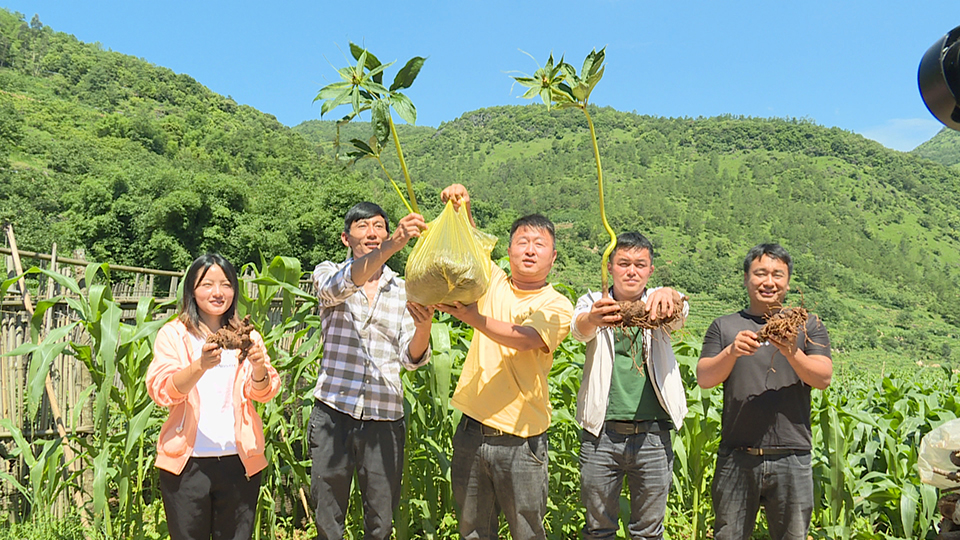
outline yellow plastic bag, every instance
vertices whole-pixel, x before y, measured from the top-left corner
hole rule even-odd
[[[471,227],[466,211],[455,211],[452,202],[448,201],[440,216],[428,224],[428,228],[419,239],[407,261],[405,278],[407,300],[424,305],[462,303],[467,304],[475,302],[487,291],[490,278],[490,254],[498,238]]]

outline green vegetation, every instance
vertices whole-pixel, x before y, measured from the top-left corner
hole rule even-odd
[[[960,165],[960,133],[946,128],[943,128],[936,136],[920,145],[911,152],[916,155],[949,166],[955,166]]]
[[[132,320],[121,320],[119,304],[110,298],[109,278],[103,266],[89,265],[85,274],[86,289],[71,278],[43,271],[76,296],[67,300],[94,341],[90,343],[65,342],[60,331],[40,339],[37,332],[19,352],[31,352],[29,387],[41,387],[52,355],[61,349],[80,358],[95,376],[88,392],[95,396],[95,432],[92,436],[70,435],[68,442],[81,460],[93,464],[92,496],[87,504],[92,528],[85,530],[74,515],[52,524],[46,511],[60,492],[73,493],[78,472],[64,471],[61,439],[38,437],[30,444],[12,422],[4,421],[17,442],[7,459],[24,458],[23,476],[1,478],[23,495],[19,504],[0,509],[0,522],[16,516],[15,535],[0,538],[119,538],[146,539],[165,538],[166,525],[157,491],[157,473],[150,458],[165,412],[154,407],[141,384],[155,333],[164,320],[154,321],[160,308],[148,299],[140,303]],[[813,394],[815,506],[813,533],[816,538],[925,538],[932,530],[936,490],[920,484],[915,470],[920,437],[937,424],[957,416],[960,377],[948,370],[929,370],[911,374],[888,374],[875,380],[843,375],[827,390]],[[250,314],[262,333],[271,358],[284,380],[280,396],[259,407],[266,433],[268,466],[265,470],[257,516],[257,538],[305,538],[312,533],[305,495],[309,490],[307,434],[311,403],[307,398],[316,379],[320,352],[316,299],[296,287],[302,271],[296,259],[279,257],[247,268],[253,275],[241,289],[240,315]],[[473,330],[443,314],[432,330],[433,356],[430,365],[403,375],[408,436],[403,503],[397,515],[397,538],[456,538],[456,519],[450,481],[452,436],[460,415],[449,403]],[[672,538],[707,538],[712,520],[710,488],[719,439],[721,391],[697,388],[694,375],[699,349],[687,341],[674,344],[691,410],[675,439],[674,487],[667,506],[667,535]],[[573,420],[582,367],[583,345],[567,339],[557,350],[549,379],[553,416],[550,432],[550,493],[547,523],[549,538],[559,540],[577,536],[584,520],[579,500],[579,428]],[[352,504],[347,521],[351,536],[360,537],[362,525],[360,504]],[[279,297],[280,313],[267,317],[273,297]],[[44,302],[32,321],[42,325]],[[3,281],[0,293],[15,281]],[[118,375],[124,385],[112,383]]]
[[[317,155],[315,147],[268,115],[209,91],[191,77],[54,32],[35,19],[28,25],[22,17],[0,10],[0,221],[14,221],[22,249],[47,252],[55,241],[61,253],[83,248],[88,259],[167,269],[182,269],[200,253],[213,249],[240,263],[259,260],[259,253],[293,255],[311,265],[344,254],[338,236],[343,209],[365,196],[381,197],[382,186]],[[385,205],[399,215],[399,205]]]
[[[587,106],[584,111],[601,126],[596,149],[604,155],[605,204],[612,228],[646,232],[657,248],[655,280],[693,294],[692,317],[677,346],[692,410],[677,438],[676,482],[667,517],[672,537],[704,537],[711,521],[709,489],[717,441],[720,404],[718,392],[698,390],[691,375],[701,334],[712,319],[744,304],[740,259],[749,247],[761,241],[781,241],[795,257],[794,292],[829,326],[838,367],[833,387],[815,395],[816,536],[838,538],[908,537],[929,534],[932,495],[913,475],[919,438],[933,425],[956,415],[960,284],[960,189],[953,132],[943,132],[911,155],[892,151],[857,135],[800,120],[729,117],[668,119]],[[308,405],[301,401],[315,381],[319,347],[309,296],[294,287],[302,268],[345,255],[338,238],[344,210],[362,198],[380,202],[395,218],[405,211],[371,159],[347,167],[334,146],[337,122],[311,121],[289,130],[271,117],[209,91],[190,77],[76,39],[0,10],[0,219],[15,223],[21,249],[46,252],[55,241],[61,253],[83,249],[89,259],[178,270],[206,249],[220,251],[237,264],[254,263],[259,296],[243,298],[243,309],[265,320],[262,299],[279,292],[285,299],[283,319],[261,328],[275,362],[285,376],[284,393],[262,409],[271,455],[258,517],[260,535],[290,537],[311,530],[299,492],[308,485],[304,445]],[[558,223],[557,278],[572,297],[601,281],[594,270],[606,239],[594,193],[590,126],[585,116],[529,106],[479,109],[435,128],[396,124],[394,138],[403,137],[405,161],[419,176],[411,189],[428,219],[440,212],[439,190],[455,181],[470,189],[479,226],[503,238],[515,217],[538,210]],[[133,321],[120,321],[101,266],[92,268],[76,306],[79,322],[98,338],[85,345],[47,339],[32,344],[31,404],[38,404],[45,360],[57,346],[77,356],[93,373],[96,433],[69,443],[98,470],[91,502],[98,533],[107,537],[162,537],[164,528],[150,455],[162,415],[145,400],[138,381],[147,362],[157,306],[141,305]],[[405,375],[410,438],[398,537],[449,537],[455,529],[449,474],[450,439],[457,415],[448,401],[472,331],[443,316],[433,330],[434,357],[430,367]],[[551,378],[554,419],[551,435],[551,537],[568,538],[579,528],[578,431],[571,417],[582,361],[581,346],[566,341],[558,351]],[[34,523],[0,531],[0,537],[50,538],[50,527],[38,513],[55,494],[75,489],[57,438],[16,441],[5,458],[31,461],[25,477],[13,478],[23,503],[1,511]],[[341,127],[344,140],[368,141],[372,125],[352,122]],[[70,518],[54,537],[78,538],[78,525]],[[390,149],[382,151],[385,169],[401,166]],[[359,509],[353,507],[349,523],[357,532]],[[402,269],[405,251],[391,265]]]
[[[960,328],[956,310],[960,280],[960,178],[949,168],[884,147],[857,135],[796,120],[721,117],[697,120],[656,118],[591,107],[594,122],[604,126],[598,140],[603,155],[607,211],[614,230],[638,229],[651,237],[657,250],[655,282],[670,284],[694,296],[689,338],[696,342],[714,317],[744,305],[741,266],[742,256],[755,243],[773,240],[784,244],[795,258],[794,293],[802,290],[804,303],[828,324],[840,370],[878,372],[921,363],[957,366],[956,341]],[[407,159],[432,194],[452,181],[464,181],[471,192],[479,225],[503,238],[512,220],[524,212],[540,211],[558,222],[558,255],[555,277],[579,290],[600,286],[594,267],[606,240],[591,186],[594,176],[588,123],[581,116],[531,106],[490,108],[471,112],[434,130],[422,126],[405,134]],[[333,123],[310,121],[294,128],[317,142],[331,140]],[[494,256],[505,254],[499,245]]]
[[[351,52],[357,62],[355,67],[346,67],[338,70],[342,80],[322,88],[313,101],[322,101],[321,116],[343,104],[352,104],[352,111],[338,122],[338,135],[336,142],[339,147],[339,126],[357,117],[364,111],[371,111],[371,124],[374,134],[367,141],[352,138],[351,142],[358,150],[349,154],[356,159],[371,157],[375,159],[403,202],[409,214],[420,212],[391,111],[395,110],[402,119],[411,125],[416,123],[416,109],[411,100],[399,90],[411,87],[426,59],[419,57],[412,57],[397,74],[389,89],[382,85],[383,71],[394,63],[382,64],[376,56],[354,43],[350,43]],[[402,192],[385,167],[380,155],[390,137],[394,142],[394,146],[406,182],[407,198]]]
[[[351,167],[338,159],[336,122],[310,121],[288,130],[270,116],[213,93],[189,77],[88,43],[0,10],[0,220],[14,221],[22,249],[46,252],[55,241],[61,254],[81,248],[89,259],[178,270],[203,251],[215,249],[240,264],[280,254],[299,259],[304,267],[344,256],[338,237],[343,212],[360,199],[375,200],[397,217],[405,211],[371,159]],[[892,151],[852,133],[799,120],[731,117],[673,119],[644,116],[591,106],[585,109],[602,129],[597,146],[604,156],[605,205],[613,230],[638,229],[651,237],[658,251],[656,283],[669,283],[694,296],[689,339],[696,341],[714,316],[743,305],[738,259],[755,243],[772,240],[782,242],[797,258],[793,288],[804,293],[804,303],[828,323],[841,369],[878,372],[917,363],[958,365],[960,252],[960,181],[954,169],[912,155]],[[579,290],[600,286],[594,269],[606,238],[593,192],[592,145],[585,116],[533,106],[489,108],[470,112],[437,128],[395,125],[410,169],[418,171],[413,193],[427,219],[440,213],[439,190],[455,181],[471,189],[480,226],[503,238],[514,218],[534,210],[558,222],[558,259],[554,278]],[[374,130],[369,123],[351,122],[342,126],[342,139],[366,141]],[[393,149],[379,156],[391,171],[400,167]],[[395,269],[404,266],[406,250],[391,263]],[[502,242],[493,256],[505,255]],[[955,135],[944,131],[934,141]]]

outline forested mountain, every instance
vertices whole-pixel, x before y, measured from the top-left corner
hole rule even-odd
[[[911,152],[917,155],[929,159],[948,166],[955,166],[960,164],[960,133],[946,128],[943,128],[936,136],[920,145]]]
[[[743,301],[742,274],[737,270],[748,247],[762,241],[781,241],[796,259],[794,289],[804,292],[803,302],[836,328],[834,345],[848,353],[882,348],[897,357],[950,360],[960,319],[956,313],[960,275],[960,177],[955,171],[909,154],[893,151],[855,134],[802,121],[747,118],[670,119],[635,115],[606,108],[593,110],[607,182],[607,210],[616,231],[637,229],[650,235],[658,249],[657,278],[720,304],[703,303],[708,318]],[[598,286],[598,253],[605,241],[598,215],[595,172],[585,118],[574,111],[548,111],[541,105],[490,108],[471,112],[436,129],[418,128],[399,132],[413,177],[437,189],[456,180],[470,187],[481,224],[502,236],[516,215],[539,210],[559,223],[558,276],[577,286]],[[334,123],[311,121],[294,128],[319,143],[329,144],[334,138]],[[341,140],[369,136],[367,125],[344,126]],[[356,166],[373,177],[379,174],[372,164]]]
[[[403,207],[373,162],[351,163],[334,145],[335,124],[314,120],[290,130],[269,116],[212,92],[187,75],[79,41],[19,15],[0,10],[0,219],[14,222],[22,249],[45,251],[56,241],[61,252],[82,248],[90,259],[179,270],[204,250],[219,250],[239,264],[281,254],[299,258],[305,267],[345,254],[338,237],[345,208],[364,197],[380,202],[396,217]],[[840,359],[849,363],[954,362],[960,358],[958,300],[960,281],[960,182],[957,170],[914,155],[892,151],[852,133],[800,121],[746,118],[670,119],[624,113],[607,108],[593,110],[607,182],[608,211],[618,232],[636,228],[651,236],[657,248],[655,281],[673,285],[693,295],[692,339],[696,341],[712,317],[743,305],[741,258],[751,245],[770,240],[782,242],[796,257],[794,289],[828,325]],[[599,285],[599,248],[605,241],[598,215],[595,170],[585,120],[577,111],[548,111],[540,104],[475,110],[437,128],[397,126],[424,213],[430,218],[439,214],[439,189],[455,181],[469,186],[479,225],[505,239],[508,226],[516,216],[539,210],[558,222],[557,280],[570,284],[576,292]],[[371,135],[365,123],[344,125],[340,140]],[[386,165],[399,171],[390,148]],[[502,239],[494,256],[505,253]],[[404,254],[393,265],[402,269]]]
[[[268,115],[214,93],[189,76],[78,40],[44,26],[36,16],[27,24],[20,15],[0,10],[0,221],[13,220],[21,248],[47,252],[56,241],[61,253],[83,247],[88,259],[180,270],[202,251],[219,250],[236,262],[259,261],[259,254],[299,256],[306,264],[344,255],[338,236],[343,208],[368,190],[369,179],[318,156],[313,146]]]

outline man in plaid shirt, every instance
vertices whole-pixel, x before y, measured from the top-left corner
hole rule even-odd
[[[320,373],[314,392],[315,399],[308,435],[312,462],[311,489],[316,506],[315,513],[319,539],[342,539],[353,476],[356,474],[363,504],[365,538],[384,539],[392,537],[392,515],[400,500],[405,437],[401,367],[411,370],[424,365],[430,358],[429,340],[433,309],[406,301],[404,281],[386,265],[387,260],[427,227],[421,215],[410,214],[400,220],[395,231],[390,233],[388,216],[378,205],[362,201],[347,212],[341,239],[352,253],[343,263],[323,262],[316,267],[313,276],[320,302],[324,350]]]

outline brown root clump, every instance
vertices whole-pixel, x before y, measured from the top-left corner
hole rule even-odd
[[[647,309],[643,301],[640,300],[636,301],[619,301],[621,320],[618,326],[623,327],[637,327],[645,329],[655,329],[674,322],[681,317],[681,309],[678,307],[671,316],[667,317],[661,308],[656,320],[649,319],[651,314]]]
[[[252,344],[251,333],[255,328],[250,322],[250,316],[246,315],[242,321],[233,320],[228,324],[222,327],[215,333],[207,337],[207,342],[214,343],[225,349],[238,349],[240,352],[237,358],[241,361],[245,360]]]
[[[772,340],[783,343],[791,343],[795,341],[801,328],[805,325],[808,318],[808,312],[803,306],[783,308],[775,314],[769,317],[763,327],[757,332],[758,340],[762,342]]]

